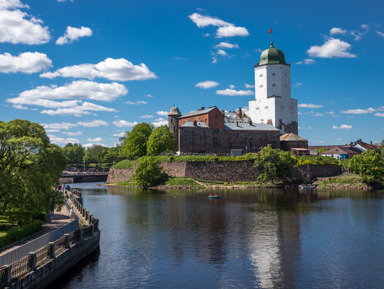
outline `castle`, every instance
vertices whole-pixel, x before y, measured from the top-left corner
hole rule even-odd
[[[269,144],[274,148],[279,148],[287,150],[305,151],[308,147],[308,141],[298,136],[298,117],[297,100],[291,98],[290,65],[285,62],[285,57],[282,51],[274,47],[271,41],[271,46],[262,52],[259,63],[254,66],[255,78],[255,99],[249,102],[249,115],[244,114],[241,108],[236,111],[220,111],[216,106],[207,108],[203,107],[195,111],[182,115],[176,106],[172,107],[168,115],[168,127],[177,139],[180,153],[205,153],[234,154],[254,152],[260,151],[263,147]]]

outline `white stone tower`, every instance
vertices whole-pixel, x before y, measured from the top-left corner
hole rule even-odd
[[[284,55],[282,51],[274,47],[271,41],[271,47],[262,52],[259,63],[255,65],[255,100],[249,101],[249,112],[252,122],[270,124],[281,130],[282,133],[291,133],[298,134],[298,117],[297,100],[291,98],[290,64],[286,64]]]

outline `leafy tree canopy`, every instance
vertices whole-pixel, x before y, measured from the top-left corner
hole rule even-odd
[[[291,156],[289,152],[283,151],[278,149],[274,149],[269,145],[264,147],[260,153],[256,156],[255,161],[255,165],[256,169],[260,171],[259,180],[264,182],[265,181],[270,180],[273,182],[277,178],[283,176],[288,176],[290,173],[290,168],[294,166],[296,160]]]
[[[69,164],[82,164],[85,153],[85,149],[80,144],[76,144],[68,143],[68,145],[67,143],[63,149],[63,152]]]
[[[177,141],[173,134],[170,132],[168,126],[160,126],[153,131],[150,136],[147,144],[148,154],[154,156],[164,152],[173,152],[177,151],[178,147],[177,145]]]
[[[362,181],[366,183],[371,184],[377,182],[383,181],[384,177],[384,163],[381,159],[380,154],[373,150],[367,150],[367,151],[355,156],[349,161],[348,165],[350,170],[357,172],[362,177]]]
[[[160,161],[153,157],[149,156],[144,156],[139,159],[135,173],[133,176],[139,186],[144,187],[154,186],[159,184],[163,180],[165,176],[162,172],[161,168],[159,167]]]
[[[58,193],[52,189],[52,185],[56,183],[61,175],[66,165],[66,159],[61,148],[56,145],[50,143],[44,129],[41,125],[24,120],[17,119],[9,122],[0,122],[0,215],[8,216],[12,221],[16,221],[20,223],[28,221],[34,216],[44,211],[48,211],[51,204],[54,206],[62,204],[62,199]]]
[[[87,148],[85,152],[84,158],[85,162],[90,163],[96,163],[97,165],[102,162],[102,153],[104,149],[104,147],[100,145],[94,145],[92,146]]]
[[[147,143],[150,136],[153,130],[153,125],[146,123],[141,123],[134,126],[132,130],[128,135],[124,142],[122,147],[123,153],[127,159],[134,159],[138,158],[147,154]]]

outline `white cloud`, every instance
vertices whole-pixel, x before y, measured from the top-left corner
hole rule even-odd
[[[303,129],[304,130],[305,129],[310,130],[313,128],[310,126],[308,127],[298,127],[299,129]]]
[[[155,127],[159,127],[164,125],[168,125],[168,121],[163,118],[157,118],[159,119],[155,119],[154,123],[153,121],[152,123]]]
[[[316,117],[320,117],[324,115],[321,113],[314,113],[313,116]]]
[[[364,114],[373,113],[377,111],[378,110],[373,108],[369,108],[367,109],[352,109],[344,111],[341,111],[341,113],[348,114]]]
[[[147,102],[145,101],[138,101],[134,102],[130,101],[124,102],[127,104],[134,105],[138,105],[147,104]]]
[[[112,124],[113,124],[117,127],[132,127],[136,125],[137,124],[139,123],[135,122],[129,122],[124,120],[121,120],[117,121],[113,121]]]
[[[254,85],[246,84],[245,83],[245,87],[248,88],[254,88]]]
[[[340,28],[335,27],[331,29],[330,30],[330,35],[345,34],[347,33],[347,30]]]
[[[73,138],[65,138],[59,137],[52,135],[48,135],[48,138],[49,136],[51,142],[55,144],[59,144],[76,143],[80,143],[79,139]]]
[[[152,98],[154,97],[150,94],[147,94],[144,96]]]
[[[42,77],[52,79],[57,77],[76,78],[84,78],[88,79],[103,78],[115,81],[124,81],[141,80],[154,79],[159,78],[154,73],[149,70],[147,66],[143,63],[136,65],[123,58],[117,59],[108,58],[103,61],[96,64],[84,64],[69,66],[59,69],[54,72],[47,72],[40,75]]]
[[[321,46],[311,46],[307,51],[308,54],[312,57],[327,58],[340,57],[349,58],[353,58],[357,55],[349,53],[348,51],[351,47],[350,44],[339,39],[331,38],[330,38]]]
[[[71,43],[76,40],[77,40],[82,37],[88,37],[92,36],[92,31],[90,28],[86,27],[77,28],[75,27],[67,26],[66,33],[65,31],[64,36],[59,37],[56,42],[56,44],[61,45],[68,44],[66,43]]]
[[[107,147],[105,144],[101,143],[89,143],[81,145],[85,148],[87,148],[97,146]]]
[[[125,132],[120,132],[122,133],[114,134],[111,136],[118,137],[124,137],[125,136]]]
[[[384,33],[379,31],[376,31],[376,33],[380,36],[384,38]]]
[[[148,118],[152,118],[155,116],[146,114],[140,117],[142,119]]]
[[[30,109],[29,108],[21,105],[19,104],[16,104],[12,105],[15,109],[26,110]]]
[[[351,31],[350,34],[355,37],[354,40],[357,41],[361,40],[363,35],[367,34],[369,31],[369,26],[365,24],[362,24],[361,27],[363,30],[364,31]]]
[[[79,105],[67,108],[60,108],[56,110],[43,110],[39,113],[43,114],[47,114],[52,116],[59,115],[72,115],[78,117],[85,115],[91,115],[90,111],[97,112],[97,111],[114,112],[117,110],[113,108],[109,108],[91,103],[87,102],[84,102]]]
[[[93,142],[97,143],[104,142],[104,141],[101,137],[97,137],[95,138],[87,138],[88,143],[89,142]]]
[[[219,27],[217,31],[216,36],[218,38],[228,37],[232,37],[239,36],[244,37],[249,35],[249,33],[245,27],[238,27],[231,25],[232,26]]]
[[[206,81],[200,82],[195,85],[195,87],[198,87],[203,89],[207,89],[215,87],[219,85],[219,83],[216,83],[218,82],[207,80],[209,81]]]
[[[230,85],[229,86],[230,89],[234,89],[235,87],[236,86],[232,84]]]
[[[295,64],[299,64],[299,65],[301,64],[310,65],[315,63],[316,61],[313,59],[305,59],[302,61],[300,61]]]
[[[299,104],[298,107],[303,108],[322,108],[323,106],[324,105],[319,105],[308,103],[310,104]]]
[[[0,0],[0,10],[14,9],[17,8],[29,8],[29,6],[24,4],[19,1],[21,0]]]
[[[24,52],[26,53],[21,53],[17,56],[13,56],[8,53],[0,54],[0,72],[5,73],[15,73],[19,72],[31,74],[29,73],[35,73],[46,69],[52,66],[52,61],[48,58],[46,54],[35,52]]]
[[[75,136],[82,135],[84,134],[80,131],[76,131],[78,132],[63,132],[61,133],[69,136]]]
[[[233,96],[240,96],[253,95],[254,93],[253,91],[249,90],[240,90],[227,89],[223,90],[218,90],[217,89],[216,94],[220,95]]]
[[[214,47],[217,48],[223,48],[228,49],[239,48],[239,45],[238,44],[234,44],[226,42],[222,42],[218,44]]]
[[[56,123],[44,124],[40,124],[46,129],[63,130],[67,130],[77,126],[76,124],[64,122],[62,123]]]
[[[96,127],[105,126],[109,126],[109,125],[106,121],[102,120],[92,120],[94,121],[86,122],[78,122],[77,125],[85,127]]]
[[[19,10],[0,10],[0,42],[6,42],[14,44],[26,44],[31,45],[42,44],[46,43],[50,40],[50,36],[49,31],[47,26],[42,26],[43,21],[27,14]],[[0,7],[9,8],[21,8],[22,4],[18,1],[4,1],[4,0],[0,3]]]
[[[340,127],[336,126],[332,126],[332,129],[337,129],[346,130],[350,130],[353,128],[351,127],[353,126],[344,124],[342,125],[338,126]]]
[[[258,53],[262,53],[263,51],[263,50],[259,48],[254,50],[254,51]]]
[[[216,36],[218,38],[228,37],[241,36],[248,36],[249,34],[246,28],[244,27],[238,27],[231,23],[223,21],[221,19],[208,16],[205,16],[198,13],[194,13],[188,17],[200,28],[205,27],[212,25],[213,26],[220,27],[217,29]]]
[[[375,113],[374,116],[379,117],[384,117],[384,113]]]
[[[295,84],[294,87],[298,87],[303,85],[303,84],[299,82]]]
[[[157,111],[156,113],[159,115],[164,116],[168,116],[169,112],[167,111]]]
[[[224,56],[228,56],[227,52],[221,49],[218,49],[216,53],[218,55]]]
[[[227,26],[232,24],[227,22],[226,22],[218,18],[211,17],[209,16],[205,16],[198,13],[194,13],[188,17],[200,28],[205,27],[210,25],[215,26],[219,26],[217,27],[223,26]]]

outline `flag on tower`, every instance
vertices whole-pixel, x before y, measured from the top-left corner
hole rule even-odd
[[[272,32],[272,27],[271,27],[268,32],[270,35]]]

